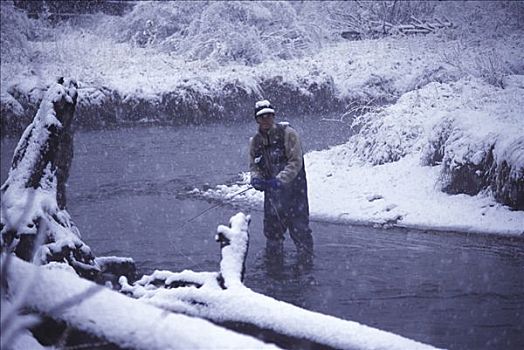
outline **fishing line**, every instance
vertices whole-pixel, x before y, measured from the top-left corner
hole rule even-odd
[[[201,212],[197,215],[191,218],[184,223],[180,228],[180,229],[184,228],[187,224],[195,220],[199,217],[212,210],[218,207],[222,206],[226,204],[226,202],[221,202],[210,207]],[[180,249],[175,248],[181,255],[188,259],[191,263],[195,265],[196,267],[201,268],[201,265],[197,262],[194,261],[193,258],[188,255],[184,254],[182,250]],[[242,190],[234,194],[227,199],[231,199],[239,195],[244,193],[253,188],[252,186],[248,186],[248,188]]]
[[[197,215],[189,219],[184,225],[184,226],[188,223],[193,221],[207,212],[211,210],[226,204],[226,202],[221,202],[219,203],[214,205],[206,209]],[[244,193],[253,188],[254,187],[250,186],[249,187],[238,192],[227,198],[230,199],[231,199],[243,193]]]

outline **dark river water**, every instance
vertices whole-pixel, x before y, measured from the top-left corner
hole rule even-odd
[[[238,173],[247,170],[247,142],[255,128],[255,122],[238,125],[213,125],[198,127],[139,127],[111,130],[77,132],[75,138],[75,156],[68,185],[68,208],[85,241],[97,256],[115,255],[133,257],[141,274],[150,273],[155,269],[217,271],[220,255],[218,244],[213,240],[217,225],[226,224],[231,216],[240,210],[249,211],[252,217],[250,246],[245,283],[255,291],[316,311],[359,322],[440,347],[454,349],[524,349],[524,240],[487,236],[399,229],[376,229],[371,227],[340,225],[314,221],[311,225],[315,240],[315,256],[313,268],[307,271],[298,268],[292,242],[287,238],[283,269],[270,268],[263,258],[262,211],[221,205],[188,224],[188,220],[215,204],[183,195],[189,189],[235,181]],[[345,141],[349,132],[347,125],[299,120],[292,123],[302,133],[305,150],[320,149]],[[1,181],[5,181],[16,139],[2,138]]]

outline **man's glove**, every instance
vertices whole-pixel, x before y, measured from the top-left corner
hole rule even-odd
[[[282,186],[283,185],[281,181],[275,178],[272,178],[266,181],[266,186],[273,189],[280,189]]]
[[[267,187],[267,183],[265,180],[258,178],[254,177],[256,178],[252,178],[250,184],[257,190],[261,191],[265,191],[266,187]]]

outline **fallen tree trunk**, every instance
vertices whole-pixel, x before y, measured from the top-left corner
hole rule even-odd
[[[219,225],[216,239],[221,243],[222,258],[219,272],[196,272],[187,270],[177,273],[166,271],[156,271],[151,275],[146,275],[131,286],[125,278],[121,278],[122,292],[164,309],[207,319],[235,330],[252,334],[271,341],[284,348],[297,348],[295,344],[310,349],[434,349],[433,347],[395,334],[373,328],[354,322],[306,310],[255,292],[242,284],[242,273],[247,251],[249,216],[239,213],[231,218],[229,227]]]
[[[63,321],[69,326],[108,341],[123,348],[132,349],[157,350],[180,349],[277,349],[277,347],[214,325],[208,321],[169,312],[126,296],[81,278],[61,264],[62,268],[57,265],[35,266],[13,257],[7,272],[7,281],[10,292],[19,298],[23,298],[22,306],[59,321]],[[24,297],[24,291],[29,293]]]

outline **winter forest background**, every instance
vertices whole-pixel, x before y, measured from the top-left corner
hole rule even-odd
[[[29,310],[55,318],[102,341],[130,348],[205,348],[211,343],[230,348],[273,348],[266,338],[258,340],[184,318],[180,313],[204,318],[223,325],[230,321],[244,322],[289,335],[287,348],[301,348],[296,339],[307,338],[311,347],[323,344],[330,348],[433,348],[417,341],[449,348],[518,348],[522,343],[522,279],[518,273],[523,265],[524,189],[524,1],[138,1],[98,0],[94,1],[1,1],[0,120],[2,143],[2,244],[4,253],[6,232],[47,233],[32,261],[46,266],[36,269],[2,255],[2,346],[42,348],[27,330],[40,322]],[[245,158],[237,162],[218,158],[199,162],[198,147],[213,150],[214,145],[189,139],[188,152],[184,147],[184,130],[209,125],[246,145],[245,128],[255,129],[252,114],[255,100],[268,98],[277,109],[277,119],[293,119],[304,130],[311,216],[314,221],[378,228],[429,230],[445,237],[502,237],[474,250],[510,259],[505,271],[466,259],[468,242],[458,247],[436,244],[436,252],[451,252],[451,257],[428,253],[419,264],[446,264],[459,256],[458,264],[484,269],[482,289],[463,292],[481,295],[486,304],[509,303],[500,308],[514,313],[493,318],[506,323],[501,333],[466,328],[470,334],[446,338],[449,330],[419,329],[409,313],[418,299],[433,299],[432,282],[438,285],[435,298],[453,300],[462,290],[430,280],[415,286],[403,285],[413,297],[403,309],[394,309],[392,314],[406,313],[405,328],[384,322],[394,334],[324,315],[331,314],[350,320],[359,315],[321,309],[329,302],[297,307],[279,304],[261,281],[254,292],[242,285],[236,263],[227,266],[231,253],[222,249],[220,272],[157,271],[136,281],[112,281],[112,288],[148,303],[137,303],[107,289],[96,291],[76,274],[93,279],[111,264],[133,264],[132,259],[96,257],[79,233],[93,240],[108,233],[123,232],[122,247],[132,246],[130,236],[143,237],[143,226],[153,232],[156,219],[127,219],[124,228],[82,210],[72,216],[58,192],[52,163],[41,162],[52,133],[32,139],[40,131],[66,124],[49,122],[59,103],[77,102],[70,134],[99,146],[94,152],[77,140],[73,164],[84,177],[72,200],[94,200],[102,215],[118,221],[119,205],[133,202],[135,195],[161,194],[140,210],[168,223],[167,237],[184,241],[190,227],[177,221],[199,213],[199,207],[175,215],[172,203],[160,208],[165,191],[172,196],[230,204],[243,210],[261,207],[262,194],[249,189],[249,174],[243,171]],[[322,266],[322,259],[357,256],[356,243],[326,242],[317,231],[317,264],[327,276],[341,264],[353,294],[360,282],[383,283],[370,272],[360,276],[350,263]],[[207,237],[190,253],[175,249],[172,264],[202,258],[198,252],[208,249]],[[101,160],[110,159],[110,149],[129,162],[118,168],[105,180]],[[244,238],[246,217],[236,215],[231,228],[219,227],[219,234]],[[467,299],[465,324],[491,314],[476,314],[478,299]],[[133,161],[152,171],[151,178],[132,181]],[[107,209],[101,197],[128,192],[133,194]],[[173,154],[163,152],[175,145],[173,152],[187,152],[190,163],[173,164]],[[175,166],[200,175],[197,182],[191,177],[169,178]],[[35,192],[23,183],[31,172],[43,175]],[[328,285],[314,293],[327,299],[344,288]],[[216,149],[234,157],[246,154],[225,152],[243,146],[217,143]],[[235,173],[233,178],[204,177],[218,169]],[[133,147],[155,151],[137,162]],[[14,146],[22,135],[21,145],[8,176]],[[138,270],[149,273],[148,260],[140,256]],[[142,246],[124,254],[147,254],[147,240]],[[386,291],[380,289],[368,298],[377,303]],[[387,245],[376,248],[387,265]],[[339,255],[321,249],[331,246],[346,250]],[[63,291],[69,296],[68,303],[54,297]],[[101,321],[98,308],[112,315]],[[414,252],[422,247],[401,241]],[[206,333],[198,340],[193,336],[196,329]],[[168,332],[152,335],[157,325]],[[254,247],[260,244],[260,238],[250,236]],[[332,129],[337,129],[337,139],[329,140]],[[39,276],[39,287],[27,282]],[[111,138],[126,141],[114,147]],[[66,347],[64,338],[53,345]],[[176,334],[176,345],[167,334]],[[457,263],[448,269],[457,272]]]

